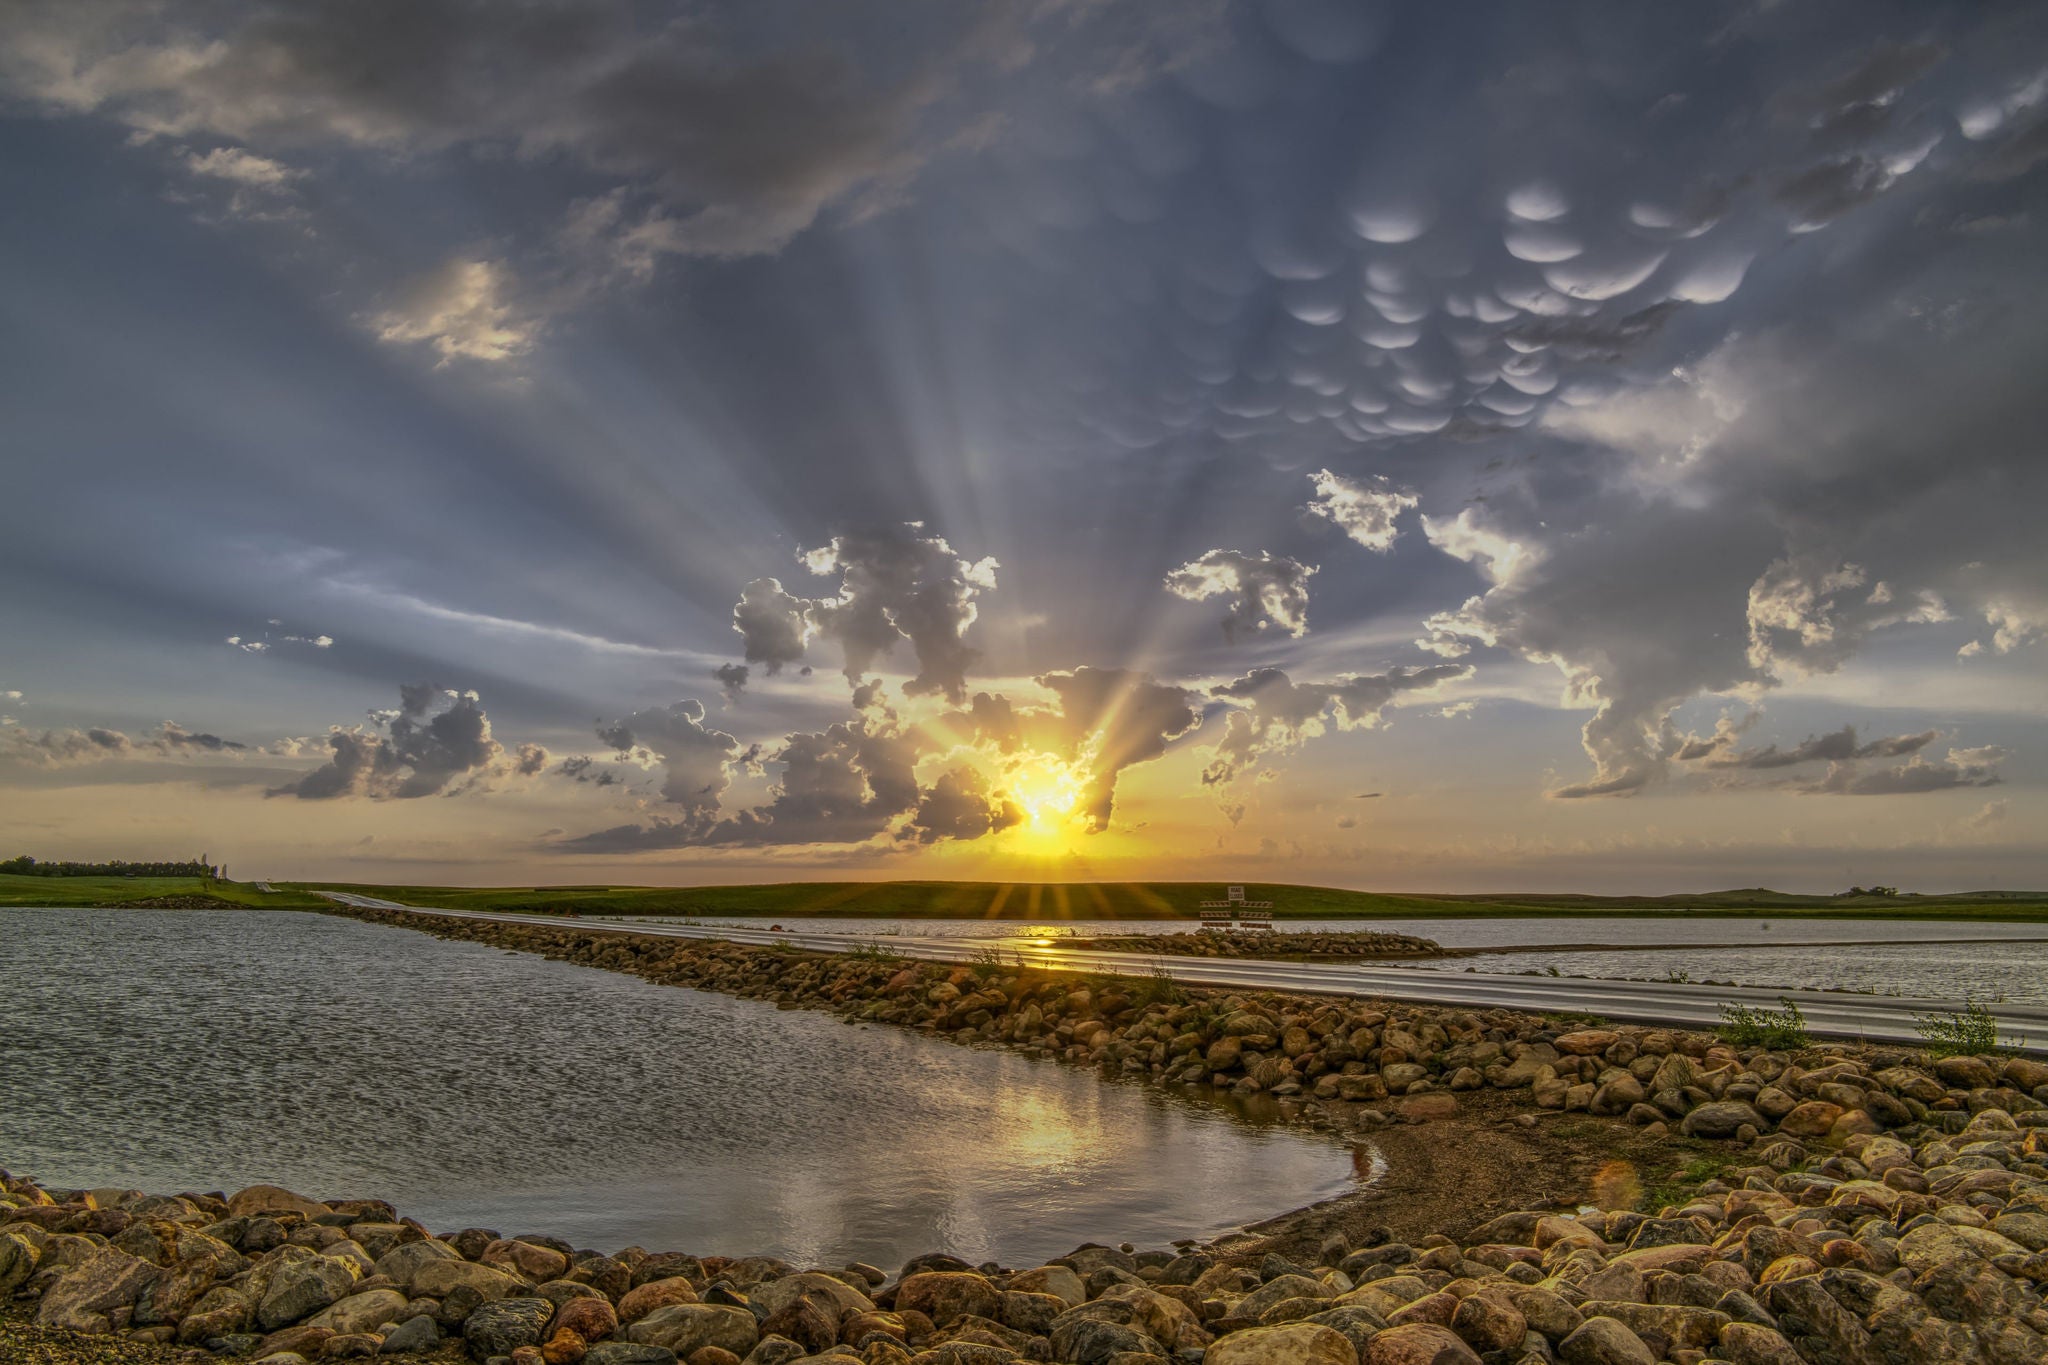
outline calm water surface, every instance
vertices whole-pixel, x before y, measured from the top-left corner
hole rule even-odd
[[[1756,917],[1601,916],[1597,917],[1296,920],[1279,922],[1284,929],[1351,931],[1367,929],[1419,935],[1448,947],[1501,950],[1415,970],[1542,972],[1586,977],[1663,979],[1675,973],[1751,986],[1877,991],[1884,994],[2048,1004],[2048,926],[2025,923],[1865,920],[1791,920]],[[886,940],[893,935],[950,937],[1049,938],[1187,932],[1195,927],[1191,921],[1046,921],[930,920],[872,921],[825,917],[704,921],[761,930],[776,922],[787,929]]]
[[[774,1254],[805,1264],[861,1259],[891,1267],[924,1250],[1029,1265],[1091,1239],[1155,1245],[1214,1233],[1349,1189],[1366,1154],[1223,1107],[1004,1052],[957,1047],[884,1026],[850,1026],[828,1015],[656,985],[625,975],[328,916],[275,912],[0,910],[0,997],[10,1002],[0,1038],[0,1165],[61,1186],[124,1185],[158,1191],[274,1182],[324,1198],[380,1196],[442,1231],[471,1225],[563,1236],[579,1245]]]

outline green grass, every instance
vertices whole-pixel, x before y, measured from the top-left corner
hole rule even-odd
[[[116,906],[135,901],[177,896],[204,896],[251,908],[309,908],[327,905],[327,901],[303,891],[260,892],[252,884],[193,877],[49,877],[0,874],[0,907],[43,906],[51,907]]]
[[[1221,886],[1212,882],[996,883],[945,881],[887,881],[879,882],[815,882],[670,888],[603,885],[474,888],[278,882],[297,890],[323,886],[427,907],[505,911],[576,911],[585,914],[721,917],[829,916],[879,919],[964,918],[1058,921],[1076,919],[1190,919],[1198,916],[1198,902],[1220,896]],[[2048,893],[1976,892],[1937,896],[1853,897],[1801,896],[1758,889],[1663,897],[1610,897],[1556,894],[1455,896],[1391,894],[1285,884],[1246,885],[1248,899],[1274,901],[1276,919],[1402,918],[1669,915],[1698,918],[1767,915],[1778,918],[2015,920],[2048,923]]]
[[[1665,1180],[1646,1185],[1637,1202],[1638,1211],[1654,1214],[1666,1207],[1680,1205],[1690,1198],[1701,1184],[1720,1177],[1731,1167],[1751,1163],[1746,1154],[1708,1150],[1692,1157],[1685,1166]]]

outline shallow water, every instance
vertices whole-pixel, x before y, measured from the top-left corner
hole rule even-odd
[[[999,1051],[958,1047],[885,1026],[850,1026],[829,1015],[652,984],[626,975],[329,916],[275,912],[1,910],[0,1165],[59,1186],[125,1185],[156,1191],[271,1181],[322,1198],[382,1196],[439,1231],[469,1226],[560,1235],[580,1245],[777,1256],[822,1265],[857,1258],[892,1267],[925,1250],[1028,1265],[1092,1239],[1155,1245],[1212,1234],[1349,1189],[1370,1153],[1259,1121],[1255,1113]]]
[[[1974,943],[1870,945],[1842,949],[1730,947],[1586,952],[1553,951],[1488,954],[1431,965],[1430,969],[1500,973],[1557,972],[1569,976],[1658,980],[1678,978],[1753,986],[1859,991],[1984,1002],[1996,1011],[1997,1002],[2048,1006],[2048,943]]]
[[[1424,936],[1446,947],[1485,948],[1566,944],[1635,945],[1754,945],[1889,942],[2048,940],[2048,924],[1979,921],[1807,920],[1657,916],[1306,919],[1275,921],[1283,931],[1388,932]],[[842,917],[704,918],[617,916],[607,922],[699,923],[761,930],[775,923],[792,932],[834,933],[863,938],[901,935],[939,937],[1083,937],[1190,932],[1199,927],[1194,920],[1130,920],[994,921],[983,919],[862,919]]]

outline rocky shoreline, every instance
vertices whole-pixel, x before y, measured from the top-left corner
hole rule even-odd
[[[1308,960],[1373,958],[1392,959],[1440,958],[1463,955],[1426,938],[1383,931],[1295,931],[1278,929],[1261,931],[1179,932],[1170,934],[1106,936],[1062,940],[1063,946],[1087,950],[1214,958],[1263,958]]]
[[[871,1266],[816,1267],[629,1248],[609,1256],[530,1233],[432,1232],[373,1198],[318,1202],[267,1187],[225,1195],[48,1190],[9,1176],[0,1195],[0,1295],[34,1303],[39,1332],[116,1334],[139,1350],[232,1353],[281,1365],[419,1350],[509,1365],[783,1365],[852,1355],[866,1365],[1006,1365],[1014,1361],[1212,1365],[1795,1365],[2033,1365],[2048,1358],[2048,1066],[2022,1058],[1944,1058],[1834,1045],[1778,1053],[1671,1030],[1579,1026],[1558,1018],[1265,993],[1184,990],[1167,978],[1117,978],[891,960],[883,949],[845,956],[365,910],[355,916],[708,989],[920,1029],[959,1042],[1005,1046],[1146,1081],[1271,1094],[1293,1120],[1347,1132],[1492,1107],[1521,1124],[1584,1123],[1589,1151],[1682,1145],[1714,1154],[1689,1181],[1644,1194],[1621,1177],[1576,1210],[1537,1199],[1477,1225],[1449,1218],[1435,1231],[1329,1227],[1314,1247],[1232,1237],[1205,1248],[1082,1247],[1048,1266],[1009,1268],[921,1256],[891,1275]],[[0,1321],[8,1359],[64,1359]]]

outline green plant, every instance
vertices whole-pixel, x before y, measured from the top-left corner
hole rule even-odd
[[[1968,997],[1963,1010],[1915,1015],[1915,1030],[1923,1040],[1931,1057],[1978,1056],[2024,1045],[2024,1039],[1999,1039],[1997,1017],[1973,997]]]
[[[1719,1031],[1723,1039],[1737,1046],[1760,1046],[1774,1050],[1791,1050],[1808,1046],[1811,1041],[1803,1014],[1795,1002],[1787,997],[1780,997],[1780,1011],[1761,1006],[1723,1005],[1721,1009],[1722,1024]]]
[[[1007,965],[1002,948],[992,945],[975,949],[970,952],[968,960],[972,972],[978,980],[987,980],[1001,971]]]
[[[1165,961],[1153,960],[1146,977],[1135,979],[1132,991],[1133,1000],[1141,1006],[1176,1005],[1184,1002],[1187,998]]]
[[[1689,971],[1681,968],[1672,968],[1663,980],[1676,984],[1684,984],[1691,983],[1693,979]]]
[[[896,949],[877,940],[870,940],[858,944],[847,951],[847,956],[855,960],[875,962],[892,962],[900,959],[901,955]]]

